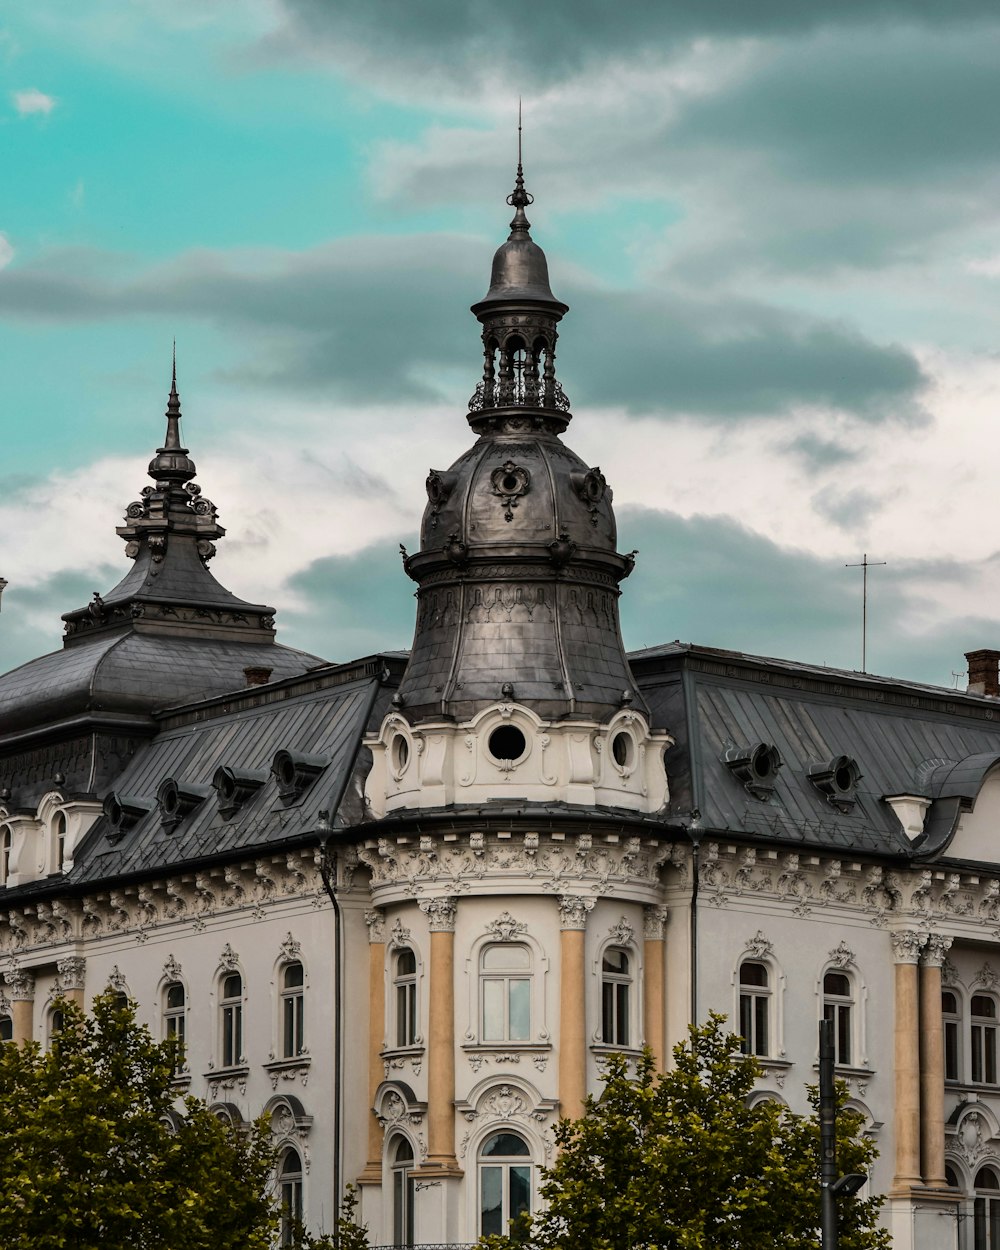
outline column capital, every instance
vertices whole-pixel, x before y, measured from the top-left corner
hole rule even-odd
[[[911,964],[916,965],[919,961],[921,950],[926,940],[926,935],[915,930],[899,930],[890,933],[894,956],[894,963],[899,964]]]
[[[368,939],[371,944],[385,943],[385,915],[381,908],[373,908],[365,911],[364,916],[365,922],[368,928]]]
[[[584,930],[586,926],[587,915],[594,908],[594,900],[583,896],[566,894],[558,896],[561,930]]]
[[[84,986],[86,959],[81,956],[67,956],[57,960],[57,969],[60,986],[63,991],[83,990]]]
[[[7,988],[7,996],[12,1002],[23,1001],[33,1001],[35,996],[35,977],[29,972],[18,969],[11,969],[4,974]]]
[[[923,966],[941,968],[944,964],[947,953],[951,947],[954,940],[952,936],[937,934],[928,934],[926,943],[921,954],[921,962]]]
[[[423,899],[418,901],[419,908],[429,919],[429,927],[431,932],[454,932],[455,928],[457,912],[457,898],[453,896],[446,896],[437,898]]]
[[[664,929],[668,914],[668,907],[664,905],[646,905],[643,909],[643,930],[645,941],[659,941],[664,939]]]

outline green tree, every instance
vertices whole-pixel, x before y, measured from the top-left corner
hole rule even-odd
[[[638,1062],[636,1077],[630,1077],[624,1056],[609,1059],[605,1090],[599,1101],[589,1097],[583,1118],[561,1121],[554,1132],[560,1151],[552,1168],[544,1170],[541,1192],[547,1206],[540,1214],[515,1221],[509,1237],[486,1239],[493,1250],[533,1247],[537,1250],[787,1250],[819,1250],[819,1129],[816,1114],[798,1116],[772,1100],[747,1106],[760,1066],[739,1053],[739,1037],[725,1033],[725,1018],[714,1014],[707,1026],[691,1028],[689,1042],[675,1048],[673,1069],[657,1075],[648,1049]],[[880,1198],[841,1200],[841,1250],[880,1250],[890,1245],[888,1234],[877,1226]],[[840,1085],[838,1124],[838,1166],[841,1173],[864,1172],[877,1151],[861,1134],[862,1116],[843,1106],[847,1087]]]
[[[178,1053],[174,1042],[157,1043],[134,1021],[134,1008],[109,993],[95,999],[92,1017],[62,1000],[63,1026],[46,1052],[34,1043],[0,1045],[0,1244],[7,1250],[246,1250],[270,1250],[277,1223],[271,1181],[273,1150],[263,1121],[238,1132],[223,1123],[198,1099],[187,1097],[180,1112],[171,1080]]]

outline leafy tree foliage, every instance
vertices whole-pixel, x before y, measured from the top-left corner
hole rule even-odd
[[[63,1026],[46,1052],[34,1043],[0,1046],[0,1243],[9,1250],[270,1250],[277,1221],[270,1185],[273,1153],[263,1121],[238,1132],[221,1122],[199,1099],[185,1098],[180,1115],[171,1079],[178,1052],[175,1042],[154,1043],[147,1029],[136,1025],[133,1007],[110,993],[96,999],[91,1017],[68,1001],[62,1001]]]
[[[510,1236],[486,1239],[492,1250],[529,1246],[541,1250],[819,1250],[819,1128],[816,1114],[806,1117],[794,1114],[773,1100],[746,1105],[760,1066],[739,1053],[739,1038],[724,1031],[725,1017],[714,1015],[705,1027],[691,1028],[689,1042],[675,1048],[672,1071],[657,1075],[650,1051],[643,1053],[634,1079],[623,1056],[610,1058],[605,1091],[599,1101],[588,1097],[586,1113],[579,1121],[562,1121],[555,1130],[560,1152],[540,1187],[547,1209],[515,1222]],[[876,1226],[880,1198],[841,1200],[841,1250],[882,1250],[890,1245],[888,1234]],[[877,1151],[861,1134],[862,1116],[843,1106],[847,1091],[841,1084],[837,1150],[839,1173],[864,1172]]]

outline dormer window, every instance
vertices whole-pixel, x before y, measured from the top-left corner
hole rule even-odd
[[[782,765],[780,754],[774,745],[761,742],[749,747],[730,747],[723,753],[722,762],[743,785],[747,792],[759,799],[766,801],[774,791],[777,774]]]
[[[859,767],[854,759],[845,755],[840,755],[825,763],[815,764],[809,767],[809,780],[831,805],[844,812],[848,811],[855,805],[857,786],[862,777]]]
[[[208,793],[205,787],[179,782],[173,778],[166,778],[157,790],[157,802],[160,814],[161,822],[165,828],[171,829],[178,824],[200,804],[204,801]]]
[[[327,757],[314,756],[287,750],[278,750],[272,760],[271,771],[276,781],[280,798],[287,805],[296,801],[307,787],[312,784],[330,762]]]
[[[268,773],[263,771],[240,770],[227,766],[220,766],[215,772],[212,783],[218,797],[219,812],[226,818],[230,817],[245,804],[268,779]]]
[[[145,799],[114,792],[105,797],[103,809],[109,825],[107,836],[109,842],[116,843],[144,816],[151,810],[152,804]]]

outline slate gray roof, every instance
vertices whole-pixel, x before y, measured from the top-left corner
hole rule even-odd
[[[983,696],[820,667],[675,643],[631,654],[629,658],[657,725],[665,726],[678,741],[665,757],[671,784],[670,818],[685,825],[696,808],[706,830],[835,850],[889,856],[926,854],[944,847],[962,801],[973,801],[985,774],[1000,758],[1000,702]],[[751,746],[760,742],[776,746],[783,762],[770,799],[754,798],[720,759],[727,747]],[[824,763],[841,754],[855,759],[862,773],[853,810],[838,812],[809,779],[809,765]],[[924,843],[910,844],[884,797],[909,793],[933,798]]]

